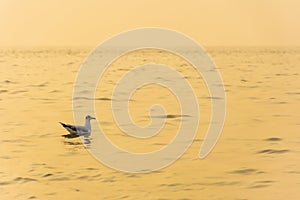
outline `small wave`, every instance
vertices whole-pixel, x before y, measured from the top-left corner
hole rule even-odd
[[[168,144],[164,143],[153,143],[153,145],[160,146],[164,146]]]
[[[5,93],[9,91],[4,89],[2,90],[0,90],[0,94],[3,93]]]
[[[24,143],[25,142],[26,143],[30,141],[23,139],[3,139],[5,140],[1,140],[1,142],[14,143]]]
[[[47,180],[54,181],[65,181],[72,180],[68,177],[56,177],[58,178],[53,178]]]
[[[100,170],[97,168],[87,167],[89,168],[85,168],[85,170],[93,171],[94,170]]]
[[[109,98],[104,98],[106,97],[102,98],[94,98],[80,97],[74,97],[73,100],[93,100],[106,101],[110,101],[113,99]]]
[[[247,187],[251,189],[262,188],[272,186],[268,184],[256,184],[252,186]]]
[[[66,65],[72,65],[76,63],[73,62],[70,62],[66,63]]]
[[[192,141],[197,142],[202,142],[204,140],[202,139],[195,139]]]
[[[168,114],[168,115],[154,116],[156,118],[178,118],[191,117],[190,115],[180,115],[172,114]]]
[[[36,179],[25,177],[18,177],[13,180],[14,182],[25,183],[34,181],[38,181]]]
[[[11,92],[11,94],[25,93],[29,91],[27,90],[19,90]]]
[[[12,159],[12,157],[6,156],[0,156],[0,159]]]
[[[261,181],[255,181],[255,183],[274,183],[276,181],[268,180],[265,180]]]
[[[218,181],[220,182],[216,182],[210,183],[210,185],[221,186],[222,186],[237,185],[241,183],[237,181]]]
[[[113,99],[109,98],[95,98],[94,100],[108,101],[111,101]]]
[[[282,141],[282,138],[275,137],[272,137],[265,139],[265,141]]]
[[[102,176],[102,174],[97,174],[92,176],[93,178],[97,178]]]
[[[216,182],[200,182],[194,183],[191,185],[195,185],[210,186],[224,186],[237,185],[241,183],[242,182],[236,181],[218,181]]]
[[[128,71],[128,69],[124,69],[121,68],[117,69],[117,71]]]
[[[291,117],[291,115],[285,115],[279,114],[275,114],[271,116],[276,117]]]
[[[8,84],[16,84],[18,82],[14,82],[9,80],[5,80],[4,82],[3,80],[3,83]]]
[[[0,186],[3,185],[8,185],[13,183],[9,181],[2,181],[4,182],[0,182]]]
[[[51,193],[45,193],[45,195],[52,196],[52,195],[56,195],[58,193],[54,192],[49,192]]]
[[[102,179],[101,176],[103,175],[100,174],[95,175],[91,176],[87,175],[82,175],[78,177],[77,177],[74,179],[81,180],[86,180],[90,181],[97,180],[101,180]]]
[[[274,104],[288,104],[288,102],[282,101],[278,102],[271,102]]]
[[[62,92],[60,90],[52,90],[48,93],[55,93]]]
[[[30,85],[28,86],[35,87],[46,87],[49,83],[48,82],[44,82],[44,83],[34,85]]]
[[[300,171],[289,171],[286,173],[296,174],[300,174]]]
[[[50,173],[49,173],[46,174],[41,177],[49,177],[54,175]]]
[[[292,95],[300,95],[300,92],[288,92],[285,94]]]
[[[274,75],[278,76],[289,76],[289,74],[281,73],[278,73]]]
[[[141,177],[135,174],[127,174],[126,176],[130,178],[138,178]]]
[[[251,175],[259,173],[260,173],[262,172],[258,171],[258,169],[249,168],[243,169],[235,170],[228,173],[234,174],[247,175]]]
[[[160,186],[173,187],[180,186],[184,185],[180,183],[173,183],[171,184],[160,184]]]
[[[255,181],[251,186],[247,187],[251,189],[259,188],[268,187],[272,185],[270,184],[275,182],[276,181],[268,180],[265,180],[261,181]]]
[[[31,100],[35,100],[48,101],[53,101],[55,99],[45,98],[30,98]]]
[[[206,99],[217,100],[224,99],[220,97],[218,97],[207,96],[205,97],[199,97],[202,99]]]
[[[256,152],[259,154],[281,154],[289,152],[291,150],[285,149],[278,150],[274,149],[266,149]]]
[[[102,182],[114,182],[117,181],[112,178],[111,179],[105,178],[107,179],[102,180]]]

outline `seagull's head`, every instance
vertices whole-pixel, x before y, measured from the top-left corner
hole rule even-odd
[[[97,119],[93,117],[92,117],[89,115],[87,115],[86,118],[86,120]]]

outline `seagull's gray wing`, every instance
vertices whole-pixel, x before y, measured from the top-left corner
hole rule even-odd
[[[76,126],[77,133],[82,136],[85,136],[90,134],[91,130],[88,128],[84,126]]]
[[[59,122],[66,130],[72,134],[77,134],[77,130],[76,126],[71,125],[62,123],[63,122]]]

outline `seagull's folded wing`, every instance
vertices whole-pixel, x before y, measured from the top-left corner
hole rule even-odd
[[[91,132],[90,131],[87,127],[83,126],[77,126],[76,128],[78,133],[82,133],[83,134]]]
[[[71,133],[77,133],[77,130],[76,126],[68,125],[70,124],[65,124],[61,122],[59,122],[61,125]]]

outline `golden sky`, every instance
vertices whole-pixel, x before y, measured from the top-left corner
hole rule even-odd
[[[120,32],[140,27],[162,27],[179,31],[193,38],[201,44],[206,46],[215,45],[286,45],[291,46],[300,45],[300,0],[294,0],[117,0],[42,0],[0,0],[0,46],[95,46],[106,39]]]

